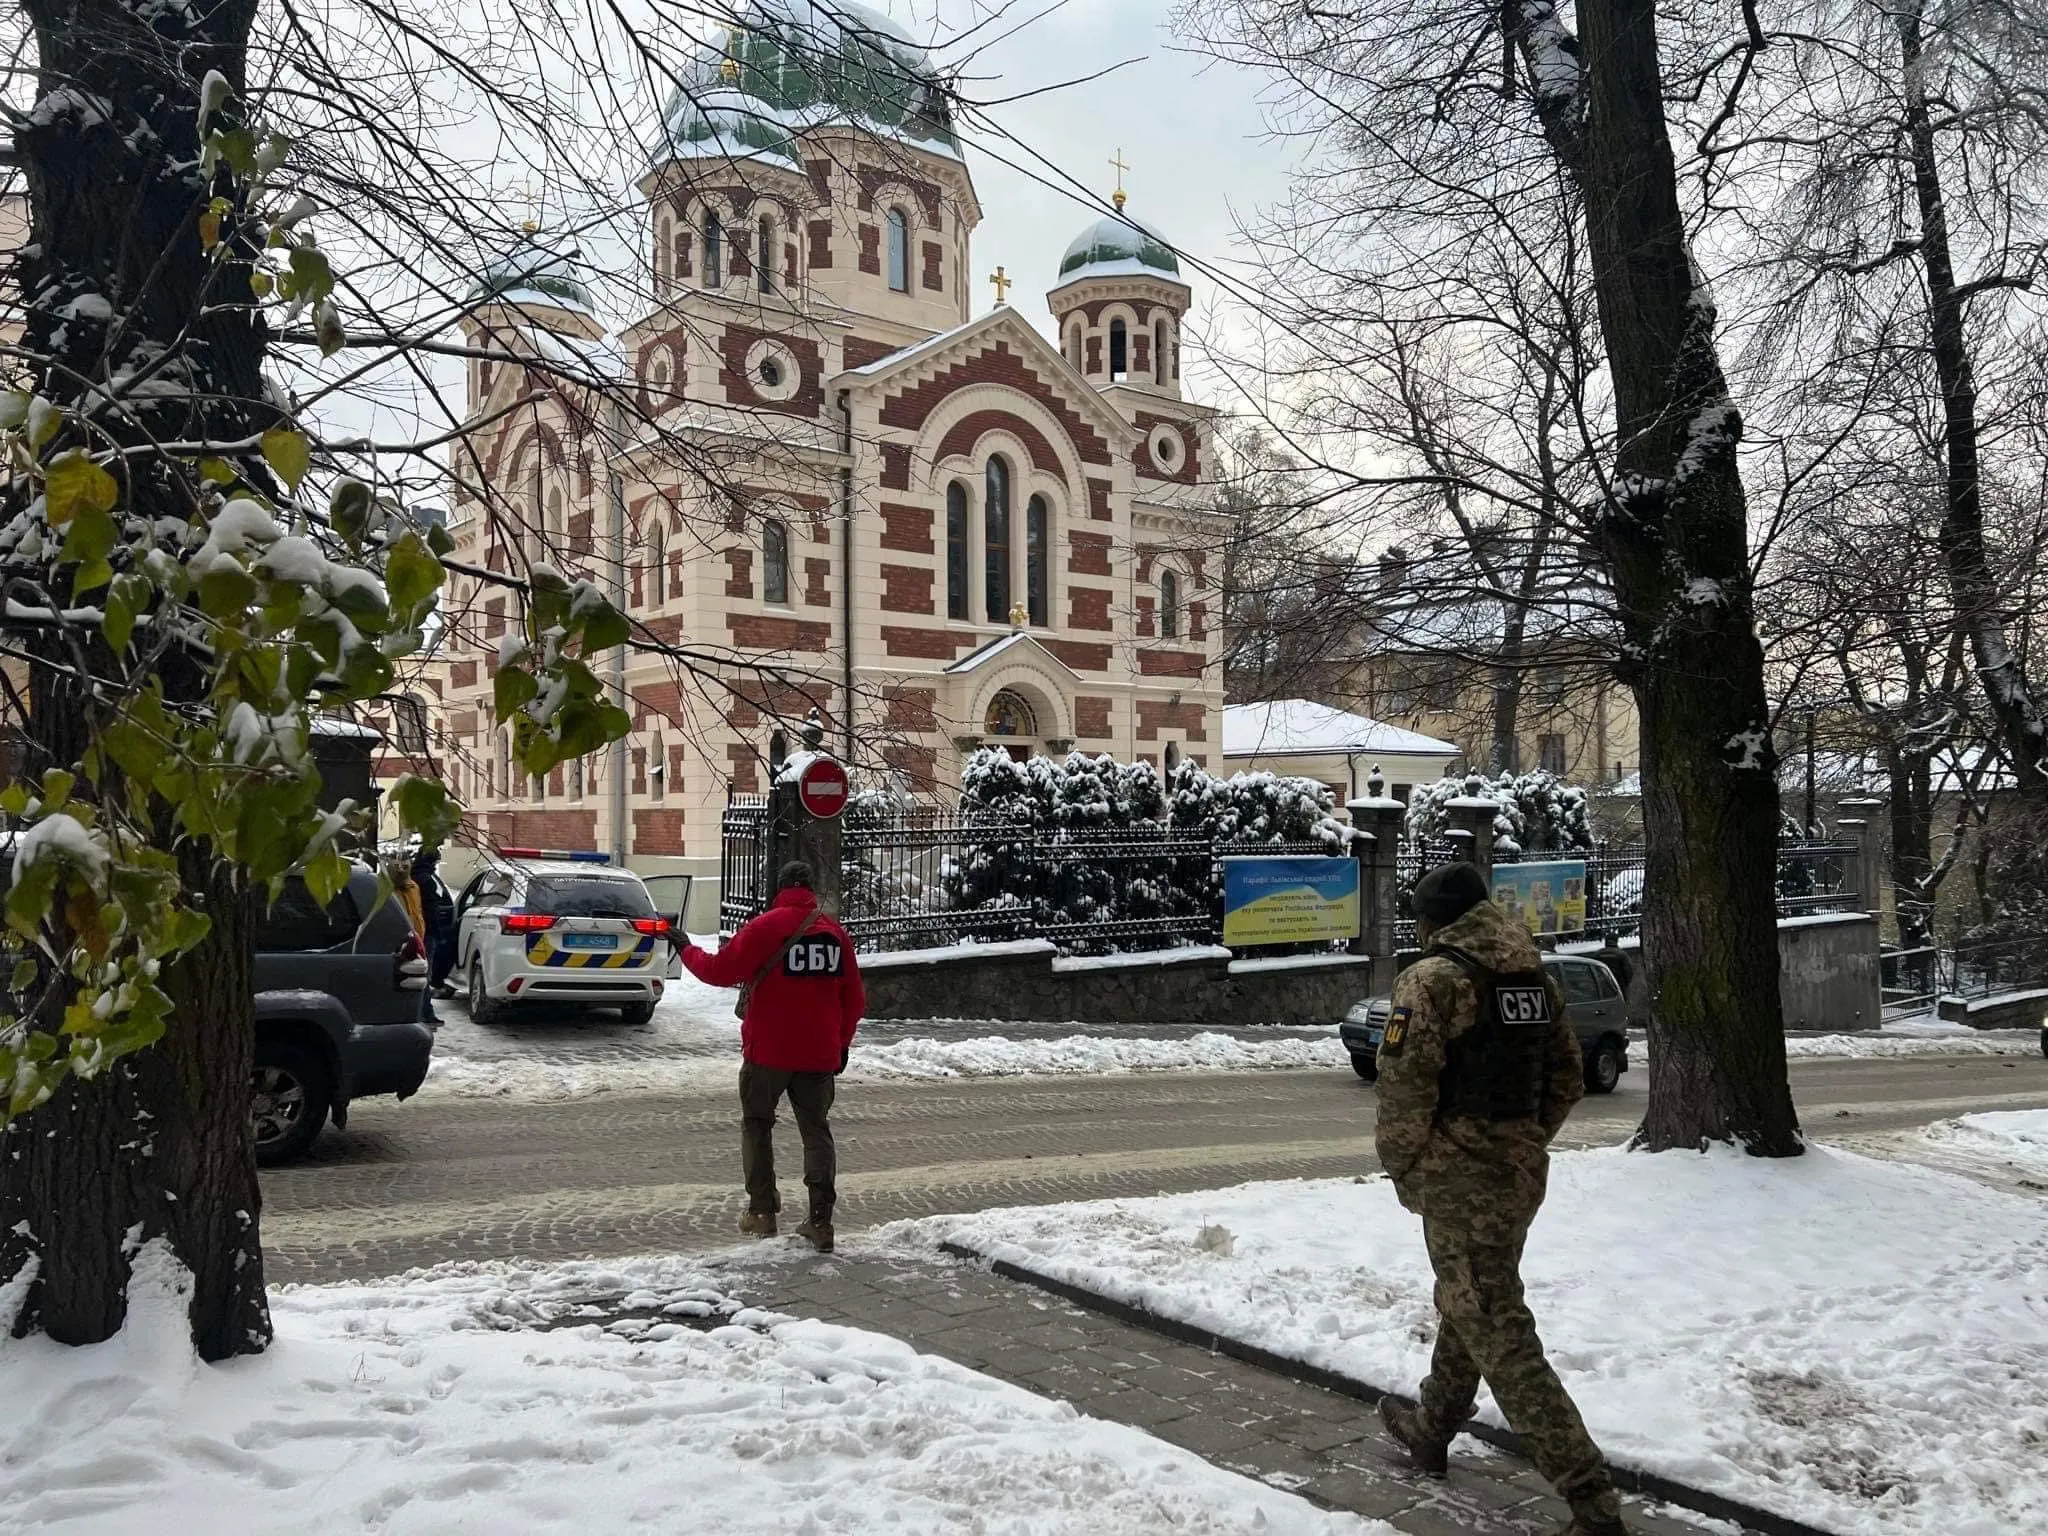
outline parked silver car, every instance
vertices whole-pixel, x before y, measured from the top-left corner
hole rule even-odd
[[[1573,955],[1545,955],[1543,966],[1565,995],[1569,1020],[1584,1052],[1586,1087],[1593,1093],[1612,1093],[1627,1065],[1628,1031],[1647,1022],[1630,1015],[1625,989],[1613,966],[1626,964],[1616,955],[1606,959]],[[1367,1081],[1377,1080],[1377,1049],[1391,1011],[1390,998],[1380,995],[1355,1004],[1338,1028],[1357,1075]]]

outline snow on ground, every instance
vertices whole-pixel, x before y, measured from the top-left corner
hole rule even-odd
[[[1248,1040],[1206,1031],[1186,1038],[1138,1038],[1080,1034],[1050,1039],[1011,1039],[1000,1036],[948,1039],[917,1037],[871,1046],[855,1043],[847,1075],[854,1081],[1131,1073],[1145,1071],[1313,1068],[1346,1066],[1349,1057],[1335,1037],[1285,1035],[1269,1040]],[[608,1092],[686,1092],[729,1088],[738,1069],[737,1038],[727,1051],[670,1056],[593,1057],[580,1060],[506,1054],[477,1058],[438,1049],[423,1094],[468,1098],[511,1098],[540,1101],[581,1099]]]
[[[706,1333],[675,1322],[535,1330],[535,1320],[573,1309],[573,1295],[639,1290],[629,1304],[703,1314],[709,1293],[671,1261],[607,1267],[442,1270],[383,1285],[288,1289],[273,1296],[278,1340],[265,1355],[212,1367],[197,1363],[183,1340],[181,1271],[146,1250],[127,1329],[112,1342],[83,1349],[0,1337],[0,1531],[197,1536],[364,1530],[394,1533],[716,1531],[722,1536],[949,1532],[1012,1536],[1283,1533],[1304,1536],[1393,1536],[1389,1527],[1321,1510],[1127,1427],[1103,1422],[872,1332],[761,1317],[766,1330],[730,1325]]]
[[[1558,1154],[1525,1263],[1529,1297],[1552,1358],[1611,1457],[1851,1536],[1979,1536],[2048,1529],[2048,1253],[2048,1206],[1944,1172],[1816,1147],[1800,1160],[1755,1160],[1732,1151],[1652,1156],[1605,1149]],[[1411,1391],[1425,1370],[1435,1321],[1419,1224],[1381,1180],[1285,1181],[1182,1196],[1003,1210],[899,1224],[879,1235],[928,1243],[943,1239],[1380,1386]]]
[[[2026,1174],[2048,1178],[2048,1110],[2029,1110],[1970,1114],[1927,1127],[1922,1134],[1925,1140],[1937,1147],[1977,1159],[1991,1161]]]
[[[984,1077],[1026,1075],[1111,1074],[1163,1070],[1226,1070],[1348,1066],[1349,1056],[1336,1037],[1286,1036],[1269,1040],[1247,1040],[1207,1031],[1184,1039],[1137,1038],[1079,1034],[1056,1039],[1010,1039],[1000,1036],[960,1039],[914,1038],[868,1048],[856,1046],[849,1075],[874,1079]]]
[[[1958,1033],[1942,1031],[1908,1034],[1889,1032],[1876,1035],[1847,1034],[1787,1036],[1787,1057],[1794,1058],[1875,1059],[1972,1055],[2000,1056],[2037,1054],[2041,1049],[2039,1032],[2035,1030],[1963,1030]]]

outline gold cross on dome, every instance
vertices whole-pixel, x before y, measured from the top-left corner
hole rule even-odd
[[[996,287],[996,304],[1001,305],[1007,303],[1007,290],[1015,281],[1008,278],[1004,266],[999,265],[987,279]]]
[[[1127,197],[1123,184],[1123,177],[1130,167],[1121,157],[1121,149],[1119,146],[1109,163],[1116,172],[1116,183],[1112,201],[1119,211],[1124,207]]]

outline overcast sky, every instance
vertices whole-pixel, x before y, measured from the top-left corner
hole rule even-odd
[[[1164,0],[1068,0],[1067,4],[990,49],[976,62],[975,73],[999,72],[1000,78],[965,83],[971,96],[1012,95],[1136,59],[1107,77],[999,108],[992,114],[1005,131],[1103,198],[1114,186],[1110,157],[1122,148],[1130,212],[1162,231],[1177,248],[1211,263],[1233,256],[1233,215],[1251,215],[1284,192],[1287,148],[1263,139],[1255,76],[1175,50]],[[1050,331],[1043,300],[1068,241],[1098,215],[970,145],[970,163],[985,215],[974,241],[977,314],[994,302],[985,277],[999,262],[1024,285],[1011,296],[1023,315]],[[912,35],[931,38],[929,0],[882,0]],[[1199,306],[1216,297],[1215,288],[1184,263]],[[958,14],[950,0],[941,13],[950,20]],[[1022,161],[1014,146],[994,146]]]

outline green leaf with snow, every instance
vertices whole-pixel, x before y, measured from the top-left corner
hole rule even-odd
[[[350,870],[348,860],[331,847],[307,862],[304,871],[304,878],[308,890],[322,907],[331,904],[347,886]]]
[[[113,575],[107,557],[115,545],[119,534],[114,518],[105,511],[84,509],[70,520],[59,554],[60,562],[76,565],[72,584],[73,596],[106,585]]]
[[[436,847],[447,841],[461,827],[461,809],[442,782],[406,773],[395,782],[388,795],[405,832],[418,835],[425,846]]]
[[[197,589],[197,600],[202,611],[215,619],[228,620],[242,613],[254,602],[257,595],[256,583],[249,573],[231,562],[223,561],[211,568],[200,578]]]
[[[416,533],[408,531],[391,545],[386,556],[385,583],[393,608],[409,613],[439,590],[443,579],[442,567]]]
[[[73,449],[53,460],[45,472],[46,517],[53,527],[63,527],[81,513],[105,513],[113,508],[119,498],[119,487],[114,477],[82,451]]]
[[[539,686],[534,677],[523,668],[516,666],[502,666],[498,671],[494,680],[493,694],[495,716],[501,721],[508,719],[529,701],[538,696]]]
[[[582,640],[584,655],[592,655],[625,644],[631,636],[630,620],[610,605],[606,603],[600,610],[589,613],[583,620]]]
[[[330,496],[329,517],[336,532],[353,548],[360,548],[367,531],[373,500],[369,487],[360,481],[345,477],[334,488]]]
[[[271,468],[286,484],[295,494],[310,465],[310,443],[305,433],[285,428],[272,428],[263,433],[260,440],[261,454]]]

